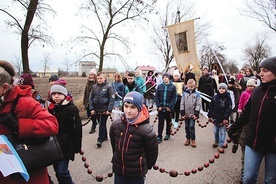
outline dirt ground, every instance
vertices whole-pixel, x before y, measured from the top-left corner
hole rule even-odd
[[[83,96],[86,83],[86,77],[64,77],[63,79],[67,82],[66,87],[67,89],[73,97],[73,99],[75,103],[78,107],[80,111],[80,114],[82,118],[85,118],[85,113],[84,108],[82,104]],[[42,97],[46,99],[48,94],[49,89],[50,91],[49,79],[47,78],[33,78],[34,82],[35,89],[39,92]]]

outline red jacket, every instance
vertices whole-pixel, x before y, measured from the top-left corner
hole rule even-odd
[[[36,100],[31,97],[31,87],[26,88],[22,89],[18,86],[12,86],[10,90],[5,94],[3,103],[0,106],[0,114],[5,113],[9,113],[12,106],[12,102],[16,99],[17,95],[21,97],[19,98],[14,112],[18,119],[19,129],[19,134],[18,132],[20,138],[37,137],[45,137],[57,134],[58,130],[58,123],[55,117],[49,113],[46,109],[42,108],[40,104]],[[48,175],[47,168],[42,168],[29,173],[30,177],[28,184],[49,184],[49,180]],[[26,183],[23,178],[17,179],[12,179],[9,177],[4,178],[0,172],[0,184],[19,184]],[[12,133],[9,128],[1,124],[0,125],[0,135],[7,135]]]

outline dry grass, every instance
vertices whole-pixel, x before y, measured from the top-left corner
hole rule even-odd
[[[67,89],[73,97],[74,101],[80,112],[80,116],[83,118],[86,118],[86,114],[84,106],[82,105],[83,101],[83,96],[86,83],[86,77],[70,77],[66,78],[63,78],[67,83],[66,87]],[[43,98],[47,98],[48,92],[50,89],[49,81],[48,78],[34,78],[35,89],[38,91]]]

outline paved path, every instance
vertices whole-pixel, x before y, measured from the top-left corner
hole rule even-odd
[[[176,177],[172,177],[168,174],[159,172],[159,170],[150,170],[147,175],[146,182],[148,184],[183,184],[188,183],[203,184],[232,184],[239,183],[241,164],[241,154],[240,147],[236,154],[232,154],[231,149],[232,143],[230,143],[224,154],[220,154],[220,158],[214,160],[216,161],[207,168],[204,167],[204,163],[209,162],[209,159],[214,158],[214,154],[219,152],[212,147],[213,141],[213,127],[210,123],[206,128],[202,128],[196,124],[196,139],[197,147],[193,148],[189,146],[184,146],[185,136],[183,125],[178,132],[167,141],[163,141],[159,146],[159,154],[157,162],[158,166],[167,169],[165,171],[176,170],[180,173],[186,172],[203,165],[204,169],[200,172],[198,170],[196,174],[190,174],[189,176],[179,175]],[[101,148],[97,148],[96,143],[98,131],[93,134],[88,134],[91,124],[91,123],[83,127],[83,148],[85,156],[94,176],[100,175],[105,177],[110,172],[112,167],[111,162],[112,153],[110,143],[109,141],[104,142]],[[83,184],[98,183],[93,176],[87,174],[87,170],[84,166],[84,163],[81,159],[81,155],[76,155],[75,161],[70,163],[70,169],[72,177],[76,184]],[[57,183],[52,167],[49,167],[49,172],[55,184]],[[114,177],[104,179],[101,183],[108,184],[112,184]],[[199,122],[204,125],[207,119],[202,116],[201,117]],[[151,123],[154,123],[155,116],[151,116]],[[157,130],[157,121],[154,125],[154,129]],[[108,122],[108,128],[111,123],[110,119]]]

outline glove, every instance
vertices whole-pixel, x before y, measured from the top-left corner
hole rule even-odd
[[[11,113],[6,113],[8,114],[4,114],[0,115],[0,123],[11,129],[12,131],[17,133],[18,131],[18,118],[14,115]]]

